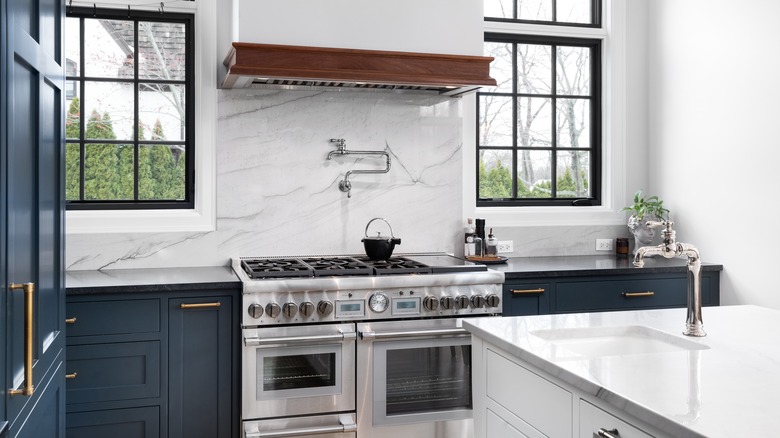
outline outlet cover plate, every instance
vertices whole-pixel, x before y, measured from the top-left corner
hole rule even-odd
[[[506,241],[498,241],[497,246],[497,252],[500,253],[512,253],[513,251],[513,242],[512,240],[508,240]]]
[[[609,251],[613,250],[613,240],[611,239],[596,239],[596,243],[595,247],[596,251]]]

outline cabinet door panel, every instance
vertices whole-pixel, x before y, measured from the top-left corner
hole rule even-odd
[[[69,413],[66,436],[68,438],[160,438],[159,407],[145,407],[140,408],[119,409],[100,411],[81,412]]]
[[[232,359],[234,351],[233,336],[232,297],[221,296],[186,299],[173,299],[169,301],[169,419],[168,438],[208,438],[220,436],[229,436],[233,433],[232,384]],[[198,304],[206,307],[182,308],[182,304]]]
[[[67,404],[86,403],[159,397],[160,393],[160,341],[147,341],[145,342],[130,342],[111,344],[72,345],[68,347],[67,374],[76,374],[75,378],[67,380]]]

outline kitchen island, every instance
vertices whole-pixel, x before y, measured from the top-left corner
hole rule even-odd
[[[780,311],[753,306],[708,307],[703,314],[707,337],[697,338],[682,336],[687,309],[673,309],[495,318],[465,321],[463,326],[473,334],[473,365],[474,381],[475,425],[477,438],[531,437],[543,435],[561,437],[645,437],[649,436],[696,437],[776,436],[780,426],[780,371],[780,344],[776,337],[780,330]]]

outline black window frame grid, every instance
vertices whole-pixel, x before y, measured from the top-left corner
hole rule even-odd
[[[79,144],[79,200],[66,200],[66,210],[150,210],[173,209],[193,209],[195,196],[195,74],[194,14],[103,8],[68,7],[65,14],[69,18],[79,18],[79,74],[75,76],[66,76],[66,82],[71,81],[77,84],[78,96],[82,106],[79,116],[79,139],[66,139],[66,144]],[[134,53],[139,53],[138,22],[184,23],[185,33],[185,81],[175,80],[140,79],[138,57],[133,62],[133,78],[107,77],[85,77],[85,62],[84,19],[100,19],[133,21],[134,33]],[[85,139],[87,116],[84,111],[85,93],[84,82],[114,82],[132,84],[134,97],[133,109],[134,117],[132,139],[113,140],[103,139]],[[105,144],[132,145],[134,150],[133,171],[133,200],[84,200],[85,172],[85,150],[87,144]],[[185,139],[180,141],[142,140],[138,139],[139,109],[139,89],[143,84],[184,85],[185,119]],[[182,145],[185,149],[184,200],[139,200],[139,154],[141,145]]]
[[[602,202],[602,114],[602,56],[603,44],[600,39],[531,35],[524,35],[486,32],[484,42],[513,43],[512,66],[513,71],[512,92],[486,92],[479,90],[476,97],[476,160],[475,173],[476,207],[519,206],[599,206]],[[563,98],[582,98],[582,96],[557,95],[557,65],[556,60],[557,46],[590,48],[591,73],[590,82],[590,148],[557,147],[557,110],[556,100]],[[520,150],[551,151],[551,185],[554,193],[557,189],[557,151],[572,151],[581,150],[590,152],[589,197],[547,198],[517,198],[518,181],[517,168],[518,153]],[[522,147],[518,145],[517,115],[517,98],[528,96],[550,98],[552,106],[551,111],[552,145],[548,147]],[[517,44],[526,44],[549,45],[553,47],[551,51],[551,94],[536,94],[518,93],[517,66]],[[480,96],[499,96],[512,98],[512,115],[513,121],[512,146],[484,146],[480,144]],[[511,171],[512,179],[512,198],[480,198],[480,183],[479,179],[480,153],[484,150],[512,151]]]
[[[505,23],[520,23],[542,25],[573,27],[584,28],[601,28],[602,6],[602,0],[591,0],[591,13],[592,23],[584,23],[557,21],[557,8],[558,0],[552,0],[552,20],[548,21],[542,20],[532,20],[516,18],[518,13],[518,0],[513,0],[513,18],[497,17],[484,17],[485,21]]]

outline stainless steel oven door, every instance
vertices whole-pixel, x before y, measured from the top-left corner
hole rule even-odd
[[[242,377],[242,419],[255,419],[280,416],[320,414],[355,410],[355,384],[353,367],[355,362],[355,324],[326,325],[259,328],[243,328]]]
[[[473,436],[471,365],[471,337],[462,327],[459,319],[438,319],[440,320],[398,321],[358,324],[358,430],[373,438],[396,437],[413,438],[464,438]]]
[[[260,420],[243,422],[243,433],[242,438],[297,438],[301,437],[310,438],[356,438],[356,421],[354,412],[347,414],[339,414]]]

